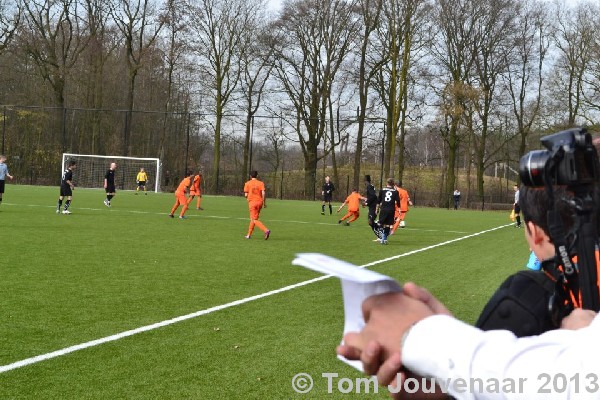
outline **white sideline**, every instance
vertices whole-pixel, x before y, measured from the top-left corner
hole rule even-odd
[[[219,305],[195,312],[137,328],[83,343],[75,345],[51,352],[43,354],[0,366],[0,373],[6,372],[43,361],[47,360],[92,347],[163,327],[218,311],[291,290],[333,277],[330,275],[324,275],[319,277],[294,284],[277,289],[224,304]],[[360,266],[360,268],[365,268],[429,250],[456,242],[471,238],[509,226],[513,226],[513,224],[507,224],[450,240],[390,257],[368,263]]]

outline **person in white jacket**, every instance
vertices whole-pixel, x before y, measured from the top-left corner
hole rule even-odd
[[[561,328],[538,336],[518,338],[508,331],[483,331],[460,321],[451,316],[447,308],[427,291],[411,283],[406,283],[402,293],[390,293],[371,297],[364,302],[363,309],[367,323],[361,333],[350,333],[345,336],[343,345],[338,347],[337,353],[351,359],[362,360],[365,373],[377,376],[379,384],[402,388],[399,380],[417,376],[435,379],[438,385],[436,393],[418,393],[400,391],[392,396],[398,399],[446,399],[450,395],[458,399],[513,399],[517,400],[582,399],[600,399],[600,318],[593,311],[577,309],[562,321]]]

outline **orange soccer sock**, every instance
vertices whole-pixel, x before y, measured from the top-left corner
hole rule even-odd
[[[193,200],[194,196],[190,196],[187,201],[188,206]]]
[[[254,222],[256,226],[264,232],[268,231],[267,230],[266,226],[259,221],[260,220],[255,220]]]
[[[179,202],[177,200],[170,213],[172,215],[173,215],[179,206]]]
[[[181,217],[183,217],[188,208],[188,204],[186,204],[188,203],[184,204],[182,210],[180,214]]]
[[[203,197],[199,196],[198,195],[197,202],[197,208],[199,209],[201,206],[201,198]]]
[[[248,236],[251,236],[253,232],[255,224],[253,220],[251,220],[248,230]]]
[[[359,215],[358,213],[353,213],[353,217],[352,218],[349,222],[353,222],[358,219]]]
[[[353,215],[351,212],[349,212],[341,218],[341,221],[343,221],[347,219],[348,218]]]

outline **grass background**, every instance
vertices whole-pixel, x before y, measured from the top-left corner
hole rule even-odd
[[[249,214],[243,197],[203,197],[204,212],[190,209],[186,221],[166,217],[175,199],[172,194],[135,195],[131,192],[118,192],[110,209],[101,204],[105,196],[101,190],[75,190],[70,215],[55,215],[58,187],[7,186],[0,212],[1,255],[0,260],[0,366],[16,361],[273,290],[319,276],[308,270],[290,264],[297,252],[320,252],[360,265],[510,223],[506,212],[457,211],[412,207],[406,218],[407,228],[397,231],[387,247],[376,244],[366,222],[366,209],[350,228],[336,224],[342,214],[321,216],[319,202],[269,200],[260,218],[273,232],[268,242],[257,229],[252,240],[245,240]],[[349,398],[335,389],[330,395],[322,373],[337,372],[340,377],[357,378],[363,375],[334,358],[343,328],[343,312],[339,280],[328,279],[312,284],[161,328],[0,374],[0,399],[233,399]],[[529,254],[522,231],[509,227],[377,265],[373,269],[402,281],[412,280],[430,289],[460,318],[473,323],[491,293],[508,274],[523,268]],[[291,378],[302,371],[312,375],[316,385],[307,396],[294,393]],[[362,396],[388,398],[382,388],[379,394]]]

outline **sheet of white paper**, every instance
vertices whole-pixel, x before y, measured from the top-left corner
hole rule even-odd
[[[338,277],[341,281],[345,314],[344,333],[360,331],[364,327],[365,323],[362,313],[362,304],[365,299],[373,295],[391,292],[398,292],[402,290],[398,282],[389,277],[322,254],[314,253],[301,253],[293,260],[291,264],[302,266],[315,271]],[[362,372],[362,362],[349,360],[339,356],[338,358]]]

